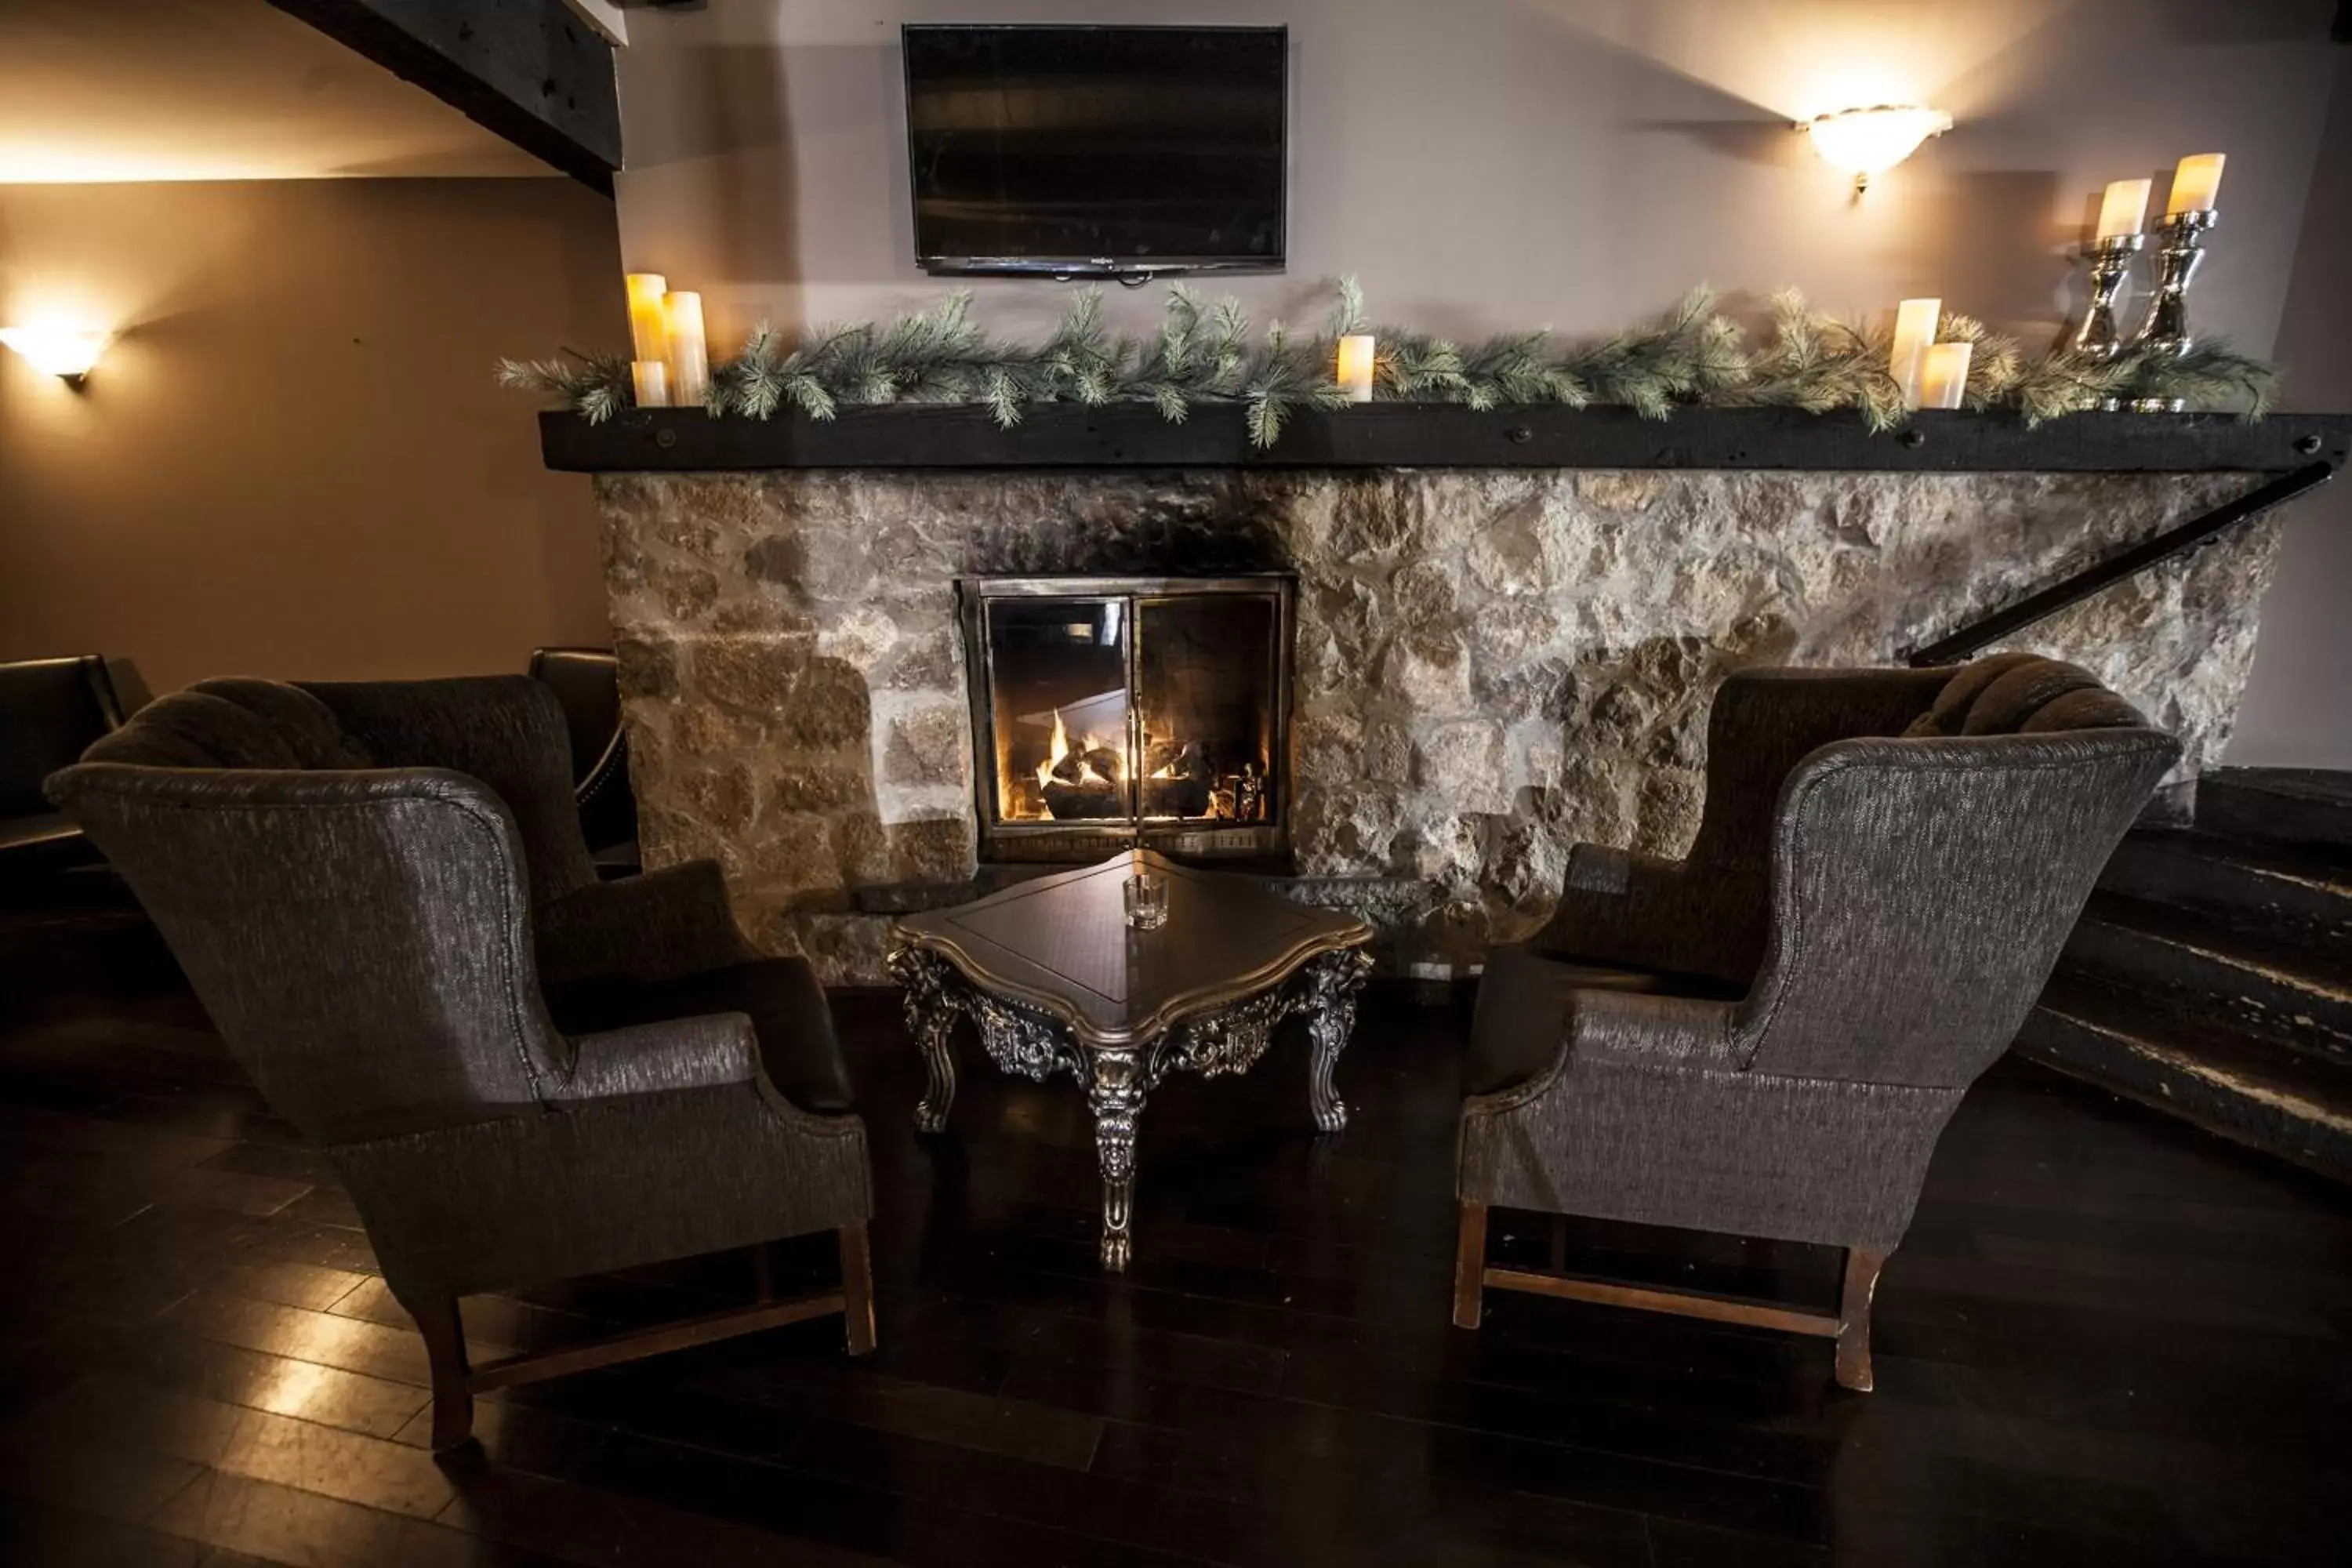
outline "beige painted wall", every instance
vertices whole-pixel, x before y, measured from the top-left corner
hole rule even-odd
[[[1566,332],[1601,331],[1663,307],[1698,280],[1757,293],[1793,284],[1838,311],[1874,310],[1917,293],[1998,322],[2045,331],[2070,313],[2078,277],[2066,254],[2105,180],[2168,171],[2184,153],[2229,152],[2224,225],[2199,288],[2202,324],[2261,353],[2274,338],[2336,63],[2326,37],[2334,0],[740,0],[695,11],[637,13],[620,69],[628,166],[618,186],[624,258],[705,292],[715,334],[726,339],[756,321],[854,320],[927,300],[942,289],[913,266],[897,27],[906,20],[1286,22],[1293,42],[1292,224],[1289,274],[1230,286],[1255,307],[1319,316],[1323,279],[1356,271],[1380,316],[1456,333],[1551,322]],[[1856,205],[1790,122],[1823,110],[1890,100],[1931,102],[1959,121]],[[1017,328],[1059,310],[1068,286],[1001,279],[977,285],[981,311],[993,324]],[[1159,290],[1115,301],[1132,321],[1158,310]]]
[[[520,668],[534,645],[609,639],[588,480],[541,468],[530,400],[493,384],[494,358],[608,342],[625,323],[610,202],[566,180],[348,180],[0,187],[0,323],[68,311],[124,329],[81,395],[0,351],[0,658],[90,650],[130,659],[153,691],[230,672],[289,678],[397,677]]]

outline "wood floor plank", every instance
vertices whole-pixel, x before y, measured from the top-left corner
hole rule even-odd
[[[354,1568],[534,1568],[566,1560],[504,1547],[466,1531],[346,1502],[322,1495],[224,1473],[205,1471],[146,1520],[148,1527],[169,1535],[284,1564],[348,1564]]]
[[[429,1387],[430,1375],[422,1339],[415,1332],[352,1318],[246,1300],[210,1289],[196,1291],[169,1310],[158,1321],[176,1331],[255,1351],[393,1381]],[[509,1351],[510,1347],[484,1344],[469,1347],[485,1361]]]
[[[0,1562],[41,1568],[245,1568],[262,1560],[222,1553],[205,1545],[62,1505],[0,1497]]]
[[[424,1450],[328,1426],[195,1395],[149,1387],[109,1374],[89,1380],[44,1413],[27,1430],[34,1438],[97,1447],[117,1446],[181,1459],[215,1470],[420,1519],[429,1519],[445,1509],[456,1495],[450,1482]]]
[[[292,1359],[152,1326],[137,1334],[121,1336],[105,1359],[107,1369],[157,1388],[268,1412],[383,1438],[394,1438],[430,1401],[426,1390],[415,1384],[365,1375],[308,1361]]]

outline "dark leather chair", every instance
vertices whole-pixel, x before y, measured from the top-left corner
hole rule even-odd
[[[88,655],[0,662],[0,876],[15,881],[100,858],[80,830],[53,807],[42,791],[47,774],[74,762],[87,746],[123,722],[118,697],[101,657]]]
[[[803,960],[758,958],[735,930],[715,865],[699,861],[609,884],[594,879],[573,810],[563,717],[548,689],[520,675],[471,679],[307,686],[217,679],[158,700],[49,781],[50,795],[101,847],[153,918],[228,1044],[270,1103],[331,1155],[359,1209],[391,1291],[417,1321],[432,1358],[436,1448],[467,1439],[473,1392],[836,1311],[845,1313],[853,1353],[874,1344],[866,1229],[871,1205],[866,1145],[822,991]],[[792,1300],[761,1300],[744,1310],[612,1342],[470,1367],[456,1308],[458,1297],[735,1247],[829,1229],[838,1231],[843,1288]]]
[[[533,650],[529,675],[549,688],[562,706],[568,732],[574,785],[585,844],[604,874],[633,872],[636,868],[637,811],[629,776],[627,742],[619,697],[616,657],[610,648],[548,647]]]
[[[1839,1383],[1869,1388],[1869,1306],[1881,1267],[1905,1234],[1939,1134],[1970,1083],[2006,1049],[2033,1004],[2103,866],[2180,750],[2082,668],[2024,654],[2000,654],[1954,669],[1741,672],[1724,684],[1712,705],[1704,818],[1688,858],[1671,862],[1579,844],[1556,916],[1531,943],[1495,954],[1480,987],[1460,1123],[1455,1323],[1476,1328],[1486,1285],[1833,1336]],[[1845,1247],[1842,1305],[1824,1314],[1486,1264],[1488,1205]]]

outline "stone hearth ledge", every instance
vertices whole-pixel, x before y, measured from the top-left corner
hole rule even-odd
[[[2101,429],[2143,447],[2148,469],[2197,466],[2219,450],[2241,467],[2220,472],[1876,472],[1687,468],[793,468],[718,473],[602,472],[595,480],[647,865],[712,855],[724,865],[745,930],[770,951],[807,951],[830,983],[879,983],[886,920],[860,892],[971,878],[977,834],[955,580],[982,574],[1289,572],[1298,578],[1294,838],[1301,896],[1360,907],[1380,930],[1385,961],[1423,973],[1465,968],[1545,918],[1579,839],[1673,856],[1687,844],[1700,811],[1706,703],[1723,676],[1745,664],[1875,664],[2253,488],[2275,471],[2342,453],[2344,419],[2225,426],[2191,418]],[[2183,784],[2221,754],[2241,698],[2278,533],[2273,516],[2072,607],[2014,640],[2085,664],[2186,742]]]

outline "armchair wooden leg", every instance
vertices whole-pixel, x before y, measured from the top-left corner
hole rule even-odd
[[[1875,1288],[1887,1254],[1850,1247],[1846,1253],[1841,1306],[1835,1342],[1834,1377],[1840,1386],[1865,1393],[1874,1386],[1870,1347],[1870,1316]]]
[[[1453,1322],[1459,1328],[1477,1330],[1482,1317],[1488,1207],[1485,1203],[1463,1202],[1460,1208],[1454,1296]]]
[[[872,1279],[866,1225],[843,1226],[837,1233],[843,1276],[843,1296],[848,1352],[853,1355],[869,1354],[876,1347],[877,1339],[872,1298]]]
[[[426,1344],[433,1392],[433,1418],[431,1446],[436,1452],[446,1452],[463,1446],[471,1436],[473,1412],[472,1380],[457,1300],[445,1299],[423,1308],[408,1308]]]

